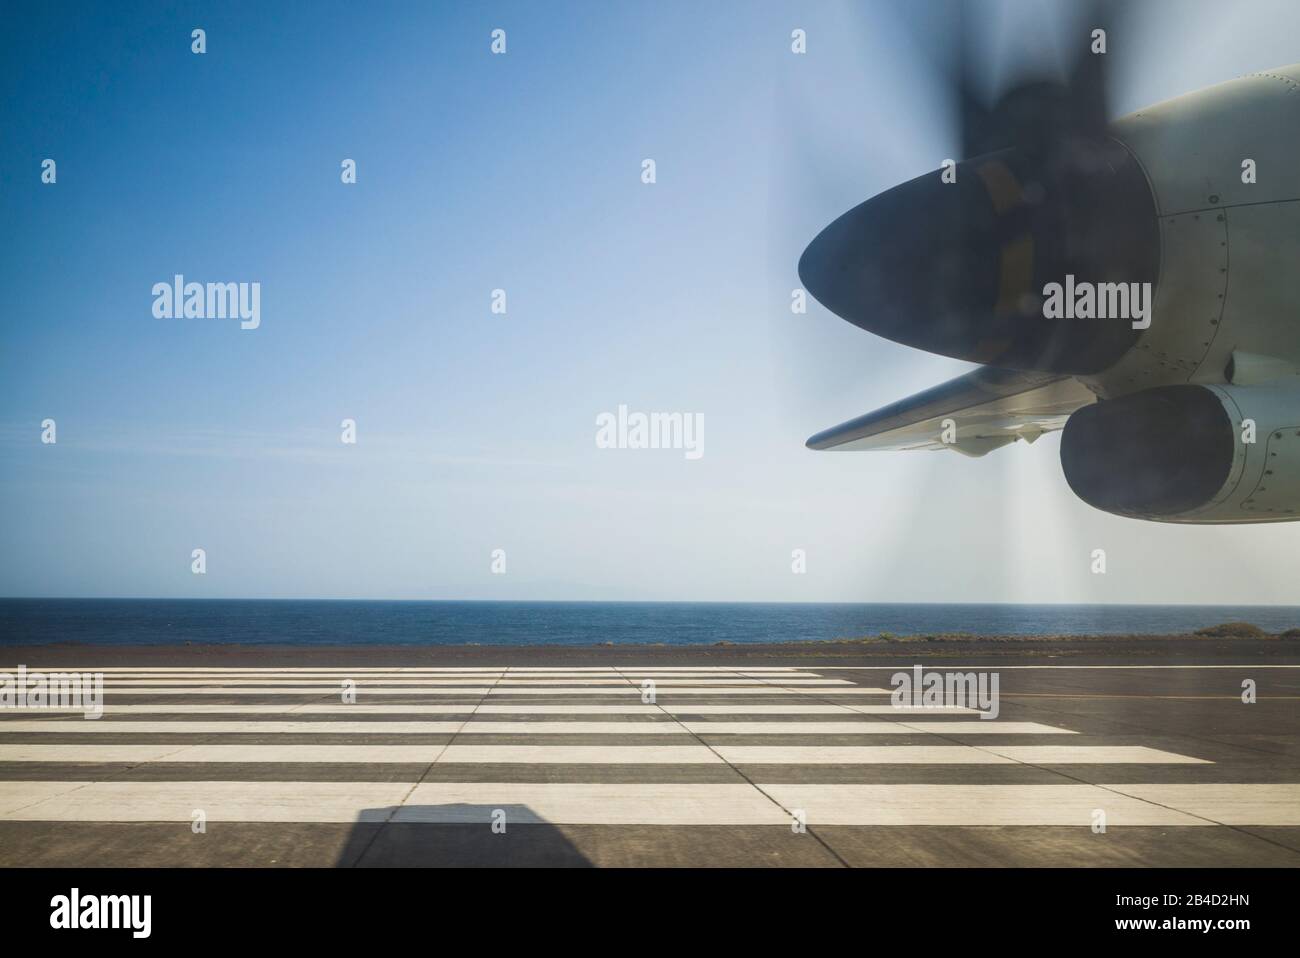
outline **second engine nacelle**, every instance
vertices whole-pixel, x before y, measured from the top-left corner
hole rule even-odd
[[[1254,386],[1182,385],[1158,387],[1083,407],[1067,419],[1061,443],[1061,459],[1066,480],[1077,496],[1097,509],[1129,517],[1181,523],[1252,523],[1294,520],[1300,516],[1300,381],[1293,380]]]

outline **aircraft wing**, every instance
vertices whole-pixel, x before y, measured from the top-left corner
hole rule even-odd
[[[1055,374],[1017,371],[986,366],[815,435],[805,445],[814,450],[882,450],[951,449],[969,456],[980,456],[1022,438],[1031,443],[1043,433],[1063,428],[1066,418],[1077,409],[1096,400],[1093,393],[1072,377]],[[944,419],[953,420],[955,442],[943,443]]]

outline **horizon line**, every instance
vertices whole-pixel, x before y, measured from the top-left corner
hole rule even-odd
[[[387,603],[567,604],[616,605],[684,605],[821,606],[835,605],[854,606],[994,606],[1017,607],[1037,606],[1139,608],[1146,607],[1233,608],[1273,608],[1300,609],[1300,604],[1270,603],[1104,602],[1013,602],[947,601],[815,600],[649,599],[522,599],[500,598],[422,598],[233,596],[215,597],[189,596],[176,597],[160,596],[0,596],[0,602],[19,601],[129,601],[152,602],[364,602]]]

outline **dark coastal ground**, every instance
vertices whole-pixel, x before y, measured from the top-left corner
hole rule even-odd
[[[811,659],[825,664],[890,665],[900,662],[959,659],[972,664],[1015,661],[1103,664],[1114,657],[1130,664],[1142,659],[1161,664],[1185,664],[1263,661],[1300,664],[1300,635],[1187,635],[1075,636],[915,636],[811,642],[691,645],[643,644],[508,647],[475,645],[398,646],[181,644],[109,647],[79,643],[55,643],[36,645],[0,645],[0,661],[10,664],[88,666],[191,666],[220,665],[234,667],[480,665],[570,665],[580,662],[591,665],[688,664],[805,664]]]

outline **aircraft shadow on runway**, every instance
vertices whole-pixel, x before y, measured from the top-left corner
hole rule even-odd
[[[558,826],[544,821],[526,805],[457,803],[437,806],[417,805],[392,806],[362,809],[335,863],[339,867],[590,867],[593,863],[578,850]],[[493,822],[504,819],[504,831],[493,831]]]

